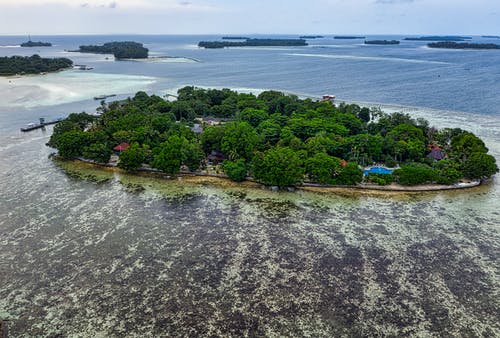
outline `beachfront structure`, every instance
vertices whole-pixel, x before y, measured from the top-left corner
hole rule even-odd
[[[224,161],[227,157],[223,152],[215,150],[212,150],[210,155],[207,156],[207,160],[209,164],[216,164],[216,165]]]

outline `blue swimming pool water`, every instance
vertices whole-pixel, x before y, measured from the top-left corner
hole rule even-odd
[[[382,167],[371,167],[371,168],[364,170],[364,175],[373,174],[392,174],[392,170]]]

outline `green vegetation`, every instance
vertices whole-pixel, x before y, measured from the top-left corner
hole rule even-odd
[[[396,40],[367,40],[363,43],[370,45],[396,45],[400,44],[400,41]]]
[[[463,36],[424,36],[422,37],[412,37],[406,38],[403,40],[410,41],[459,41],[463,41],[467,40],[472,39],[471,37]]]
[[[240,41],[236,42],[232,41],[200,41],[198,44],[199,47],[214,49],[215,48],[236,47],[259,46],[308,46],[307,42],[303,39],[246,39],[246,41]]]
[[[500,49],[500,45],[496,44],[489,43],[485,44],[477,43],[461,43],[446,41],[441,41],[443,42],[429,43],[427,46],[431,48],[457,49],[477,49],[481,50],[484,49],[488,50],[495,49]]]
[[[6,76],[20,74],[20,75],[27,74],[37,74],[57,71],[71,67],[73,63],[70,59],[64,58],[41,58],[39,55],[35,54],[30,57],[17,56],[7,57],[0,57],[0,76]]]
[[[149,50],[140,43],[129,41],[125,41],[123,42],[112,42],[106,43],[101,46],[93,45],[87,45],[79,46],[79,50],[77,52],[85,53],[108,54],[113,54],[116,59],[135,59],[148,58],[148,54]]]
[[[69,159],[82,156],[101,162],[108,161],[113,146],[125,142],[131,146],[120,154],[118,166],[126,170],[137,170],[145,164],[174,176],[181,170],[197,171],[208,165],[207,157],[211,156],[215,163],[223,163],[217,170],[222,170],[233,180],[242,181],[249,175],[259,183],[282,188],[308,182],[339,185],[354,185],[363,181],[383,185],[395,182],[405,185],[428,183],[453,184],[464,178],[484,179],[498,172],[494,157],[490,156],[483,141],[472,133],[459,129],[435,129],[424,119],[412,119],[409,115],[400,113],[386,114],[376,109],[363,108],[353,104],[334,104],[309,99],[301,100],[296,96],[274,91],[265,91],[258,95],[238,93],[227,89],[218,90],[184,87],[178,91],[178,101],[169,102],[157,96],[139,92],[133,98],[101,105],[102,116],[96,119],[86,114],[71,114],[68,119],[56,125],[48,145],[57,148],[61,157]],[[370,175],[363,177],[362,167],[371,165],[374,161],[391,167],[400,166],[392,175]],[[195,122],[203,124],[203,133],[195,134],[190,128]],[[446,155],[444,160],[436,160],[429,156],[437,149]],[[207,118],[221,123],[208,126]]]
[[[51,47],[52,45],[51,43],[45,42],[40,42],[42,41],[36,42],[30,40],[28,41],[20,44],[22,45],[19,46],[24,47]]]
[[[244,159],[240,159],[233,162],[231,161],[224,161],[222,164],[224,171],[227,175],[228,177],[234,181],[239,182],[240,182],[246,179],[248,169]]]

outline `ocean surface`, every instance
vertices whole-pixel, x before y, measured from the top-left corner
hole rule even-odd
[[[333,93],[338,99],[427,118],[434,126],[466,128],[480,136],[500,163],[500,51],[441,50],[427,48],[425,42],[403,41],[397,46],[364,46],[362,40],[315,39],[306,47],[198,49],[197,41],[217,39],[221,36],[36,36],[31,39],[53,42],[54,48],[18,48],[27,37],[0,36],[0,56],[33,55],[71,58],[75,63],[95,67],[90,71],[70,70],[43,76],[0,77],[0,319],[8,322],[12,336],[280,336],[439,336],[500,337],[500,274],[500,186],[498,177],[486,185],[465,191],[412,194],[370,193],[353,191],[276,193],[227,182],[185,178],[171,180],[129,175],[87,166],[56,162],[48,158],[53,150],[45,146],[53,127],[22,134],[19,128],[42,117],[49,119],[65,116],[72,112],[94,111],[98,104],[92,97],[105,94],[117,94],[117,98],[129,97],[139,90],[160,95],[173,94],[184,85],[233,89],[256,93],[270,88],[313,98]],[[152,56],[174,56],[154,62],[115,61],[105,55],[70,53],[80,45],[129,40],[145,43]],[[399,35],[366,37],[377,39],[400,39]],[[500,42],[475,36],[473,42]]]

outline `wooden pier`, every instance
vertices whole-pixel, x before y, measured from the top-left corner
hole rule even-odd
[[[44,128],[45,126],[55,124],[64,120],[64,118],[60,118],[53,120],[47,121],[46,122],[44,118],[40,118],[40,122],[38,123],[31,123],[29,124],[25,127],[20,128],[20,129],[22,132],[26,132],[38,129]]]

